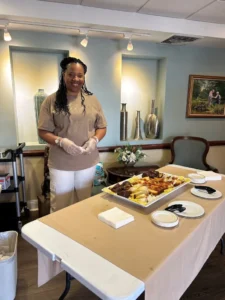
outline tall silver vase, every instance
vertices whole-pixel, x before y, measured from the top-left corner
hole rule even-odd
[[[120,140],[127,140],[127,128],[128,112],[126,110],[126,103],[122,103],[122,108],[120,112]]]
[[[140,111],[137,111],[136,124],[134,139],[136,140],[143,139],[142,137],[141,130],[141,124]]]
[[[157,115],[155,112],[156,111],[155,106],[155,100],[152,100],[151,113],[147,116],[145,124],[145,132],[146,138],[157,138],[159,134],[159,123]]]
[[[36,122],[38,126],[38,122],[40,111],[41,105],[47,96],[47,94],[45,94],[44,89],[38,89],[38,92],[36,93],[34,99],[35,97],[35,106]],[[46,144],[46,142],[39,137],[38,136],[39,143],[42,144]]]

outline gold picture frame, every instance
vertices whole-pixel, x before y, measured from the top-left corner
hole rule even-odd
[[[187,118],[225,118],[225,77],[219,76],[192,75],[189,75],[189,83],[187,104],[186,115]]]

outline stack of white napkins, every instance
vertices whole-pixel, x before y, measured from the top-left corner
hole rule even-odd
[[[198,171],[197,173],[202,175],[205,176],[206,181],[221,180],[222,178],[222,176],[221,175],[216,173],[212,171]]]
[[[133,221],[134,221],[134,217],[131,215],[127,213],[116,207],[113,208],[98,214],[98,219],[111,226],[116,229],[121,227]]]

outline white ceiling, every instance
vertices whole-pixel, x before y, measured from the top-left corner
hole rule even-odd
[[[225,0],[147,0],[149,1],[143,0],[38,0],[40,1],[79,5],[99,8],[113,10],[140,13],[150,15],[162,16],[176,18],[188,19],[198,21],[202,21],[206,22],[213,23],[225,24]]]
[[[51,2],[60,3],[69,4],[80,5],[82,1],[83,0],[38,0],[40,1]]]
[[[173,35],[174,33],[188,35],[189,30],[194,36],[197,22],[205,22],[201,29],[204,34],[200,35],[205,37],[192,43],[191,45],[221,48],[225,48],[225,26],[220,24],[225,24],[225,0],[125,0],[20,0],[24,5],[24,9],[28,8],[28,14],[23,16],[19,11],[19,6],[17,13],[13,15],[16,1],[19,0],[8,0],[7,2],[0,0],[0,6],[3,13],[5,5],[6,10],[11,11],[8,15],[0,12],[0,27],[4,28],[4,21],[1,25],[1,18],[10,20],[12,16],[14,22],[10,22],[9,29],[16,30],[23,30],[45,32],[49,32],[72,35],[79,35],[79,30],[75,28],[76,26],[90,29],[89,36],[95,36],[119,39],[123,38],[122,32],[130,32],[131,26],[122,26],[123,22],[117,23],[118,19],[127,20],[129,25],[130,18],[134,17],[135,22],[132,23],[132,40],[141,40],[159,43]],[[32,3],[46,4],[50,16],[51,12],[52,18],[41,19],[42,15],[36,12],[36,19],[32,14]],[[91,16],[92,10],[97,13],[95,24],[93,21],[94,17],[92,13],[93,20],[88,23],[88,15]],[[57,15],[55,14],[67,16],[67,17],[57,22],[52,19]],[[158,16],[157,23],[158,28],[153,29],[155,24],[154,19],[150,22],[150,17]],[[105,16],[106,21],[108,16],[113,18],[107,22],[99,17]],[[182,25],[186,22],[182,29],[176,26],[176,22]],[[70,11],[75,21],[70,21],[69,17]],[[111,33],[103,32],[98,30],[105,30],[112,31]],[[147,23],[149,29],[143,30]],[[209,33],[208,27],[214,30]],[[212,33],[219,32],[218,36]],[[33,25],[27,25],[33,21]],[[99,11],[94,11],[95,7]],[[43,11],[43,15],[47,12]],[[173,27],[170,26],[174,22]],[[138,27],[138,23],[142,24]],[[186,31],[181,31],[185,28]],[[79,13],[80,10],[83,14]]]
[[[116,10],[121,11],[133,12],[137,12],[146,2],[146,0],[113,0],[115,1],[107,0],[93,0],[95,1],[89,0],[83,0],[82,2],[81,0],[81,5],[92,7],[95,7],[99,8]]]
[[[169,0],[165,1],[161,0],[151,0],[146,3],[139,11],[141,13],[153,15],[157,15],[169,17],[180,18],[187,18],[191,15],[195,14],[198,11],[213,2],[211,1],[213,0]]]
[[[200,10],[188,18],[191,20],[194,20],[206,22],[213,23],[225,24],[225,1],[214,1],[213,3]]]

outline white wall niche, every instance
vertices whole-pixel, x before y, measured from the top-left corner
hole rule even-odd
[[[39,89],[43,89],[48,96],[57,90],[60,76],[60,61],[70,53],[66,50],[53,50],[12,46],[14,47],[10,47],[10,56],[11,60],[13,84],[14,98],[14,106],[16,119],[17,139],[17,143],[26,142],[26,146],[32,146],[36,147],[40,146],[38,139],[34,97],[38,90]]]
[[[121,103],[126,103],[126,107],[128,112],[128,127],[127,138],[128,142],[134,141],[136,122],[137,110],[140,110],[141,120],[141,131],[143,140],[153,140],[145,136],[144,127],[148,114],[151,113],[152,98],[155,100],[155,108],[157,108],[157,113],[160,123],[160,136],[156,139],[160,139],[162,136],[162,119],[163,121],[162,110],[165,99],[166,77],[166,58],[144,57],[122,55],[122,66],[121,89]]]

